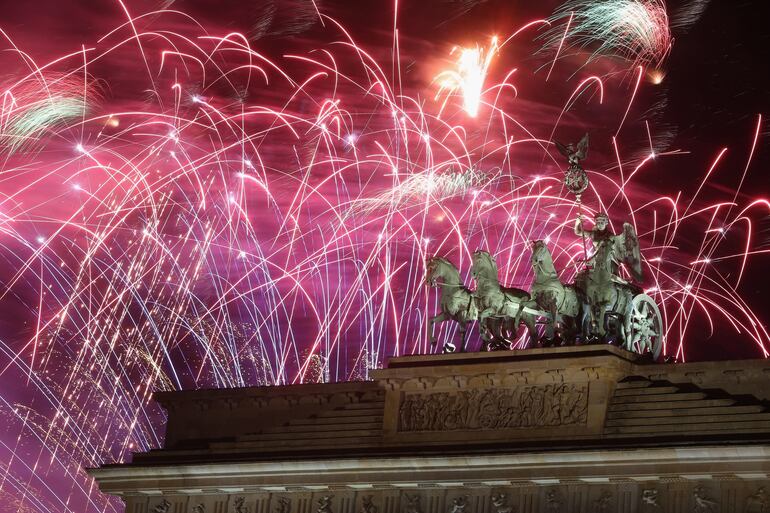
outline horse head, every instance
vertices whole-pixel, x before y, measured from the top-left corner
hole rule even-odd
[[[530,246],[532,251],[531,260],[531,264],[536,276],[539,274],[555,274],[555,270],[551,254],[548,248],[543,240],[530,241]]]
[[[471,272],[473,279],[477,280],[480,278],[493,279],[497,282],[498,276],[497,267],[496,263],[488,251],[478,250],[474,252],[472,259],[472,267]]]
[[[432,287],[436,287],[438,278],[442,278],[446,282],[455,285],[460,283],[460,277],[459,272],[453,264],[447,260],[441,257],[431,257],[426,264],[426,284]]]
[[[533,266],[540,265],[547,260],[551,260],[550,253],[545,244],[544,240],[533,240],[529,241],[529,245],[532,252],[531,257],[531,262]]]
[[[435,287],[437,279],[436,271],[438,266],[438,257],[431,257],[426,261],[426,265],[425,284],[430,287]]]

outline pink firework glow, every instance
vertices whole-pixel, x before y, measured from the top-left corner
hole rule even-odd
[[[666,83],[665,47],[657,57],[603,58],[600,52],[578,61],[564,52],[583,43],[568,40],[574,17],[554,20],[548,11],[477,36],[431,42],[403,35],[404,5],[395,4],[381,12],[390,30],[380,36],[350,28],[321,3],[306,2],[281,26],[275,12],[242,31],[195,15],[173,2],[150,6],[117,2],[81,15],[92,21],[87,31],[60,40],[0,26],[3,70],[0,111],[0,419],[0,511],[119,511],[121,506],[98,493],[82,468],[125,459],[133,452],[158,447],[164,418],[150,398],[155,390],[365,379],[391,355],[431,352],[425,320],[438,309],[436,291],[425,288],[425,259],[438,254],[455,262],[470,287],[470,256],[480,247],[494,254],[504,283],[526,289],[531,283],[529,240],[545,240],[565,281],[571,280],[583,259],[583,242],[572,232],[575,215],[606,211],[616,232],[625,221],[635,225],[644,255],[645,290],[660,305],[666,332],[665,355],[681,360],[715,355],[767,357],[770,341],[761,304],[743,294],[770,253],[761,226],[770,211],[767,190],[747,190],[767,131],[767,119],[755,112],[736,139],[706,150],[663,145],[668,127],[656,126],[648,91]],[[588,130],[592,146],[585,164],[592,184],[579,207],[562,183],[565,163],[552,142],[577,140]],[[558,34],[549,53],[541,52],[540,34]],[[457,333],[448,323],[437,334],[441,341]]]

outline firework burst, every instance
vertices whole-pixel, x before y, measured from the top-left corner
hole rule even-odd
[[[454,48],[451,54],[459,54],[455,68],[442,71],[435,77],[435,81],[440,85],[435,98],[445,97],[445,102],[454,94],[461,94],[463,101],[463,108],[469,116],[474,117],[478,115],[485,83],[492,62],[498,51],[498,44],[497,37],[492,37],[488,49],[477,46],[473,48]]]
[[[4,91],[0,115],[0,147],[10,155],[23,150],[27,152],[41,149],[46,142],[55,139],[55,133],[57,129],[66,127],[84,119],[88,109],[87,104],[98,102],[101,93],[91,80],[87,80],[85,86],[83,78],[47,72],[38,72],[25,77],[14,83],[0,86],[0,90]]]
[[[546,48],[562,48],[562,52],[577,49],[590,51],[589,62],[603,56],[617,57],[628,61],[632,67],[660,66],[670,51],[672,42],[666,6],[663,0],[571,0],[562,4],[550,19],[554,26],[542,36]],[[559,22],[568,22],[566,32]]]

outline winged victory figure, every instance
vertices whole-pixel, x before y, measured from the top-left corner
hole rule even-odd
[[[557,141],[554,141],[556,146],[560,153],[566,157],[571,167],[579,167],[580,161],[585,159],[587,155],[589,139],[588,132],[583,137],[577,144],[571,143],[565,145]]]

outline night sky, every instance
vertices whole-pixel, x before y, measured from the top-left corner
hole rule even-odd
[[[152,391],[363,379],[390,356],[431,351],[424,321],[438,309],[437,292],[425,287],[425,260],[431,256],[448,257],[471,289],[470,254],[481,248],[495,255],[502,283],[527,289],[531,283],[529,240],[546,240],[563,281],[573,279],[585,249],[571,230],[576,214],[607,210],[616,233],[625,221],[634,224],[645,260],[642,288],[660,305],[666,329],[666,356],[682,361],[767,357],[768,348],[770,236],[769,138],[767,65],[770,31],[759,9],[764,2],[619,0],[572,2],[574,29],[593,5],[658,7],[657,18],[593,19],[597,26],[638,22],[630,36],[569,31],[559,3],[485,0],[360,1],[41,1],[4,4],[0,18],[1,111],[0,138],[0,512],[121,511],[121,503],[100,495],[82,468],[121,460],[162,444],[164,413],[151,400]],[[494,35],[501,44],[482,79],[478,114],[465,109],[456,66],[464,48],[488,50]],[[566,163],[552,141],[575,142],[587,131],[591,139],[586,165],[592,184],[579,205],[561,183]],[[436,332],[441,342],[457,334],[448,322]],[[663,38],[647,39],[654,28]]]

